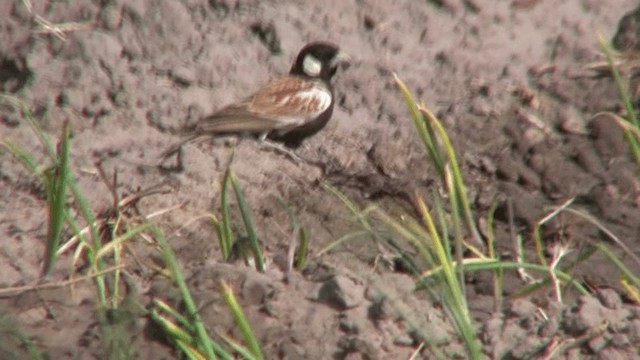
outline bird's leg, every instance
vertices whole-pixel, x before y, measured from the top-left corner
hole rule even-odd
[[[302,157],[296,153],[292,150],[279,143],[274,142],[270,140],[266,139],[266,135],[264,136],[260,136],[260,144],[265,147],[272,150],[279,152],[288,157],[292,160],[297,163],[303,162],[304,163],[312,163],[307,159]]]

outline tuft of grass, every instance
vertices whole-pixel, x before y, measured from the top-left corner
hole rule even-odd
[[[42,271],[42,277],[49,275],[55,264],[57,257],[57,253],[63,228],[67,196],[68,180],[70,176],[69,158],[70,150],[70,132],[68,120],[64,122],[60,143],[58,147],[57,162],[51,170],[47,174],[46,189],[49,205],[49,214],[48,241],[46,249],[45,260]]]
[[[620,116],[616,114],[608,113],[614,120],[617,125],[624,131],[624,135],[632,155],[640,166],[640,123],[637,110],[634,106],[631,95],[629,79],[623,80],[622,76],[616,65],[615,57],[620,57],[614,50],[610,43],[606,40],[602,34],[598,34],[600,46],[611,72],[615,84],[618,90],[618,94],[626,112],[625,117]],[[634,299],[639,303],[640,286],[637,281],[638,278],[620,261],[610,252],[605,244],[597,244],[599,250],[604,252],[620,270],[624,274],[620,281],[622,286],[630,297]],[[620,241],[609,231],[605,231],[605,234],[624,250],[625,254],[629,255],[637,264],[639,262],[638,257]],[[598,221],[587,215],[589,221],[599,228],[603,228]]]
[[[399,78],[396,74],[393,74],[394,79],[400,90],[404,98],[410,113],[411,118],[422,141],[439,175],[441,182],[445,187],[449,187],[449,194],[456,199],[456,203],[452,205],[462,210],[468,231],[470,232],[472,239],[477,246],[484,246],[476,227],[468,199],[466,189],[455,151],[449,137],[441,123],[424,105],[418,105],[413,96],[407,87]],[[446,163],[443,152],[438,144],[438,139],[442,140],[447,158]]]
[[[211,215],[211,219],[216,232],[222,253],[223,259],[229,260],[236,250],[244,256],[246,262],[250,262],[254,264],[256,269],[261,272],[265,272],[264,256],[261,249],[257,232],[252,216],[241,185],[236,176],[231,169],[232,154],[226,169],[222,184],[221,202],[220,207],[221,217],[220,221],[215,215]],[[239,208],[246,235],[238,237],[233,233],[232,227],[231,204],[229,200],[229,196],[230,188],[233,188],[237,204]]]
[[[289,216],[292,233],[291,241],[289,247],[287,263],[288,269],[289,272],[294,266],[297,271],[302,271],[306,265],[309,254],[309,236],[307,230],[301,226],[295,211],[284,199],[278,197],[278,201],[282,207],[286,209]]]
[[[516,271],[528,284],[513,296],[523,296],[535,291],[551,287],[558,301],[562,302],[562,294],[568,286],[583,294],[589,294],[588,290],[576,280],[572,273],[577,267],[584,264],[593,254],[600,252],[609,258],[622,274],[621,283],[633,297],[638,295],[640,288],[637,277],[603,241],[592,242],[570,260],[574,245],[571,238],[566,242],[557,242],[547,249],[552,255],[547,259],[542,236],[542,227],[562,214],[567,214],[584,219],[597,228],[639,265],[640,259],[619,239],[589,214],[573,205],[571,200],[552,208],[537,221],[530,237],[536,248],[537,259],[526,259],[522,249],[523,235],[511,233],[518,245],[514,249],[516,261],[503,261],[496,252],[493,232],[494,214],[498,204],[495,200],[487,215],[486,248],[475,226],[477,217],[473,212],[467,197],[464,181],[455,150],[441,122],[423,105],[417,104],[405,84],[395,75],[393,75],[406,102],[408,110],[417,132],[445,190],[448,201],[448,211],[444,206],[445,202],[437,192],[433,192],[431,209],[422,195],[416,193],[414,197],[415,206],[422,221],[417,221],[406,215],[394,216],[375,206],[362,209],[328,183],[323,187],[340,199],[351,212],[362,229],[344,236],[322,250],[322,254],[355,237],[370,236],[376,240],[387,240],[381,232],[380,224],[398,236],[407,240],[417,252],[418,256],[428,267],[417,271],[416,290],[427,290],[436,300],[444,303],[446,311],[466,349],[468,358],[481,359],[483,355],[475,326],[471,318],[465,291],[465,273],[476,271],[492,271],[494,278],[495,310],[502,311],[502,283],[505,271]],[[639,130],[624,121],[631,134],[640,134]],[[527,271],[535,273],[537,277],[530,276]]]
[[[11,318],[5,314],[0,314],[0,354],[2,354],[3,358],[14,359],[19,359],[26,355],[32,360],[44,360],[45,356],[35,343],[27,335],[23,333]]]
[[[265,271],[264,257],[259,242],[255,225],[247,202],[241,186],[234,173],[231,170],[230,174],[230,178],[242,217],[252,254],[256,269],[261,272]]]
[[[53,270],[61,253],[75,246],[74,260],[69,272],[70,277],[74,277],[78,261],[83,260],[87,263],[88,275],[82,278],[93,280],[96,289],[98,305],[96,311],[105,357],[114,358],[128,358],[131,354],[130,336],[125,336],[121,322],[117,318],[119,313],[131,313],[130,309],[121,309],[121,304],[127,297],[120,293],[120,288],[134,289],[128,284],[122,285],[121,271],[123,267],[120,247],[127,241],[134,238],[147,229],[148,225],[144,225],[129,227],[129,221],[122,216],[121,206],[127,206],[114,200],[114,208],[99,216],[93,211],[87,198],[77,184],[71,164],[71,127],[67,121],[63,125],[57,148],[47,133],[43,131],[25,103],[12,96],[0,95],[0,100],[19,109],[23,119],[33,132],[41,144],[51,165],[41,164],[36,159],[35,150],[28,149],[6,138],[0,138],[0,143],[40,181],[47,197],[48,219],[47,243],[44,250],[45,255],[41,275],[41,286],[49,285],[45,281]],[[71,238],[64,240],[65,228],[73,234]],[[76,218],[75,213],[81,214]]]
[[[235,359],[234,352],[244,359],[253,360],[260,360],[264,358],[259,344],[253,333],[252,329],[234,295],[229,285],[223,282],[220,286],[220,292],[244,337],[247,347],[242,346],[229,337],[219,334],[222,339],[231,347],[233,352],[226,350],[221,343],[212,339],[204,324],[186,283],[180,266],[172,250],[161,231],[153,226],[151,230],[163,253],[164,260],[175,283],[179,290],[184,307],[185,316],[165,302],[159,299],[152,300],[152,305],[149,312],[150,319],[162,330],[169,342],[175,345],[188,359],[205,359],[214,360],[219,358],[226,360]]]
[[[152,228],[153,235],[163,252],[164,259],[172,275],[174,281],[180,292],[188,317],[176,316],[179,314],[174,311],[168,311],[170,315],[176,317],[183,325],[188,324],[189,332],[183,331],[176,326],[171,325],[152,311],[151,318],[161,325],[185,353],[189,354],[192,349],[194,353],[200,353],[208,359],[216,359],[210,338],[200,317],[197,308],[184,279],[182,272],[173,252],[165,238],[162,232],[155,228]],[[189,351],[184,351],[187,347],[183,348],[185,338],[193,340],[188,344],[194,346],[194,348],[188,346]],[[187,337],[187,333],[193,333],[194,337]],[[166,311],[168,307],[160,307]]]
[[[628,81],[623,81],[621,74],[615,64],[614,57],[614,49],[605,39],[603,35],[599,34],[599,40],[602,51],[612,72],[613,79],[616,85],[620,99],[626,111],[626,118],[612,114],[617,123],[623,130],[631,152],[637,163],[640,164],[640,123],[630,95],[630,86]]]
[[[221,284],[221,289],[222,295],[234,318],[245,340],[248,345],[248,349],[253,358],[261,360],[264,358],[262,351],[249,323],[244,314],[231,288],[224,280]],[[239,348],[234,346],[237,350]]]

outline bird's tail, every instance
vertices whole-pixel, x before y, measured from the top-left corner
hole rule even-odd
[[[168,149],[161,153],[160,158],[162,160],[164,160],[180,151],[183,145],[197,140],[203,135],[193,134],[186,138],[168,148]]]

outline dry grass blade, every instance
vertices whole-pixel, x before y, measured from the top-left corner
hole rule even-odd
[[[40,290],[47,289],[64,287],[105,275],[115,271],[123,269],[123,265],[119,265],[104,269],[97,273],[85,275],[81,277],[74,278],[69,280],[52,283],[48,283],[4,288],[0,289],[0,297],[14,296],[19,294],[25,291],[36,290]]]

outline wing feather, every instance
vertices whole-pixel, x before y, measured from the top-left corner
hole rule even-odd
[[[287,76],[272,80],[248,99],[240,103],[229,106],[201,120],[196,128],[197,132],[216,133],[260,133],[297,127],[313,119],[330,107],[332,99],[331,90],[321,82],[305,80],[295,76]]]

